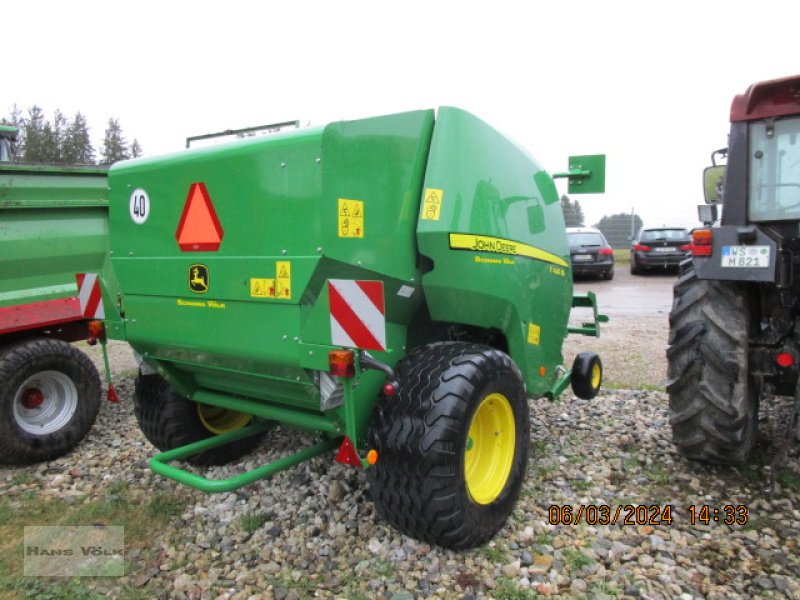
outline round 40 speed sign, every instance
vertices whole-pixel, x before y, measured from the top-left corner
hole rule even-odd
[[[129,208],[131,219],[137,224],[143,224],[149,216],[150,212],[150,201],[147,192],[141,188],[136,188],[131,194],[129,204]]]

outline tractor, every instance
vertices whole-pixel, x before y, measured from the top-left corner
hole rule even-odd
[[[741,465],[750,459],[758,438],[760,403],[781,395],[795,399],[786,443],[776,455],[776,460],[795,437],[790,433],[797,428],[800,363],[800,161],[800,76],[756,83],[731,103],[729,146],[712,154],[712,165],[704,171],[705,204],[698,207],[703,227],[692,231],[691,258],[684,262],[674,292],[668,351],[668,390],[673,441],[684,457],[715,463]],[[724,157],[727,164],[716,164]]]

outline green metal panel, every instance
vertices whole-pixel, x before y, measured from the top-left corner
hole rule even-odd
[[[386,295],[388,351],[374,353],[393,365],[403,352],[406,325],[422,301],[415,241],[418,201],[433,125],[433,111],[427,110],[341,123],[189,151],[159,159],[144,159],[116,164],[110,172],[111,196],[110,222],[112,262],[119,284],[119,291],[124,320],[108,329],[111,336],[125,339],[177,386],[196,400],[209,392],[244,397],[273,406],[288,405],[299,411],[321,410],[314,370],[327,370],[327,352],[331,347],[327,281],[332,278],[382,280]],[[223,233],[216,250],[182,251],[176,236],[192,184],[203,183]],[[363,437],[382,377],[371,373],[362,377],[352,399],[357,407],[353,438]],[[254,294],[254,281],[275,283],[283,265],[290,265],[290,295],[273,297]],[[138,223],[131,211],[131,198],[143,190],[149,199],[147,218]],[[202,289],[191,289],[192,268],[202,266]],[[347,420],[342,407],[330,411],[327,417],[340,424]],[[348,211],[347,227],[343,227],[342,202]],[[404,285],[416,294],[397,294]]]
[[[2,165],[0,169],[0,307],[70,297],[77,293],[75,274],[79,272],[97,272],[102,269],[107,251],[107,219],[108,191],[107,174],[104,169]]]
[[[439,110],[434,131],[421,201],[418,234],[419,252],[433,260],[433,269],[423,276],[424,293],[433,320],[468,324],[502,331],[508,339],[510,353],[523,372],[529,393],[543,395],[557,379],[556,366],[562,363],[561,349],[572,299],[572,282],[563,216],[553,181],[540,166],[520,148],[479,119],[459,109],[444,107]]]

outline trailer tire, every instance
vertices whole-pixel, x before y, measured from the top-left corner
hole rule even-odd
[[[17,343],[0,350],[0,462],[12,464],[26,464],[50,460],[66,454],[84,438],[91,428],[99,411],[101,398],[101,384],[97,370],[89,357],[69,343],[57,339],[41,338]]]
[[[202,411],[212,408],[191,401],[182,396],[170,386],[164,378],[157,374],[142,374],[140,370],[135,383],[134,404],[134,412],[141,430],[147,439],[157,448],[162,451],[169,450],[212,437],[223,431],[212,425],[210,419],[202,418]],[[263,434],[258,434],[190,456],[185,460],[195,465],[206,466],[226,464],[252,451],[262,439]],[[224,428],[231,430],[240,428],[250,420],[248,415],[232,411],[218,412],[225,409],[212,409],[222,417],[221,425],[228,421]]]
[[[740,465],[746,463],[758,437],[758,415],[759,393],[749,375],[748,359],[749,309],[746,289],[738,283],[698,279],[693,267],[682,264],[681,275],[674,287],[674,301],[670,316],[670,344],[667,351],[669,411],[674,442],[680,454],[690,459],[722,464]]]
[[[602,383],[603,373],[602,364],[600,358],[595,352],[580,352],[574,359],[570,381],[574,394],[579,398],[585,400],[593,399],[599,391]]]
[[[396,395],[380,399],[373,416],[369,445],[377,451],[378,461],[368,472],[370,491],[378,513],[396,528],[409,535],[450,549],[463,549],[483,544],[502,528],[513,509],[525,477],[529,442],[529,411],[522,377],[516,365],[507,354],[487,346],[459,342],[433,344],[414,350],[398,364],[396,373],[399,387]]]

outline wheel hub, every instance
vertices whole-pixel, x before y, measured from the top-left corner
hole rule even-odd
[[[465,477],[468,490],[473,500],[479,504],[490,504],[501,494],[509,477],[515,454],[515,424],[513,411],[507,398],[503,394],[495,393],[489,395],[482,400],[473,416],[465,446]]]
[[[18,427],[29,434],[38,435],[47,435],[59,430],[69,423],[78,407],[78,392],[75,382],[64,372],[52,370],[38,372],[25,380],[17,389],[13,404],[13,416]]]
[[[24,408],[30,410],[41,407],[44,401],[44,396],[39,388],[29,388],[24,391],[22,397],[21,402]]]

